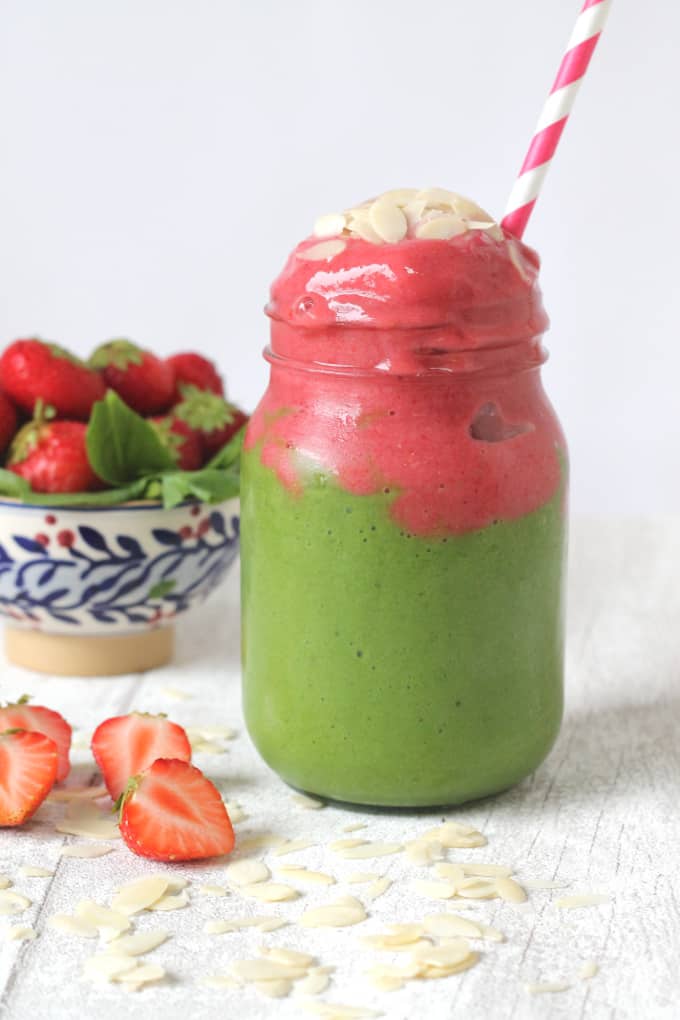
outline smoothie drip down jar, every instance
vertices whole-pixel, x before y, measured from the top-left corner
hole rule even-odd
[[[270,384],[248,427],[242,465],[242,581],[244,708],[248,729],[264,760],[292,786],[316,795],[354,803],[402,807],[455,804],[503,790],[527,776],[545,758],[557,734],[563,709],[563,590],[567,464],[565,440],[541,383],[542,335],[548,325],[538,289],[538,257],[487,219],[473,224],[459,217],[464,226],[449,237],[410,226],[397,242],[343,228],[333,239],[308,238],[295,249],[273,287],[267,311],[271,319]]]

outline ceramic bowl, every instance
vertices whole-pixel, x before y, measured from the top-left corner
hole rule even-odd
[[[56,674],[107,675],[148,669],[169,661],[173,648],[173,626],[176,618],[200,604],[218,586],[237,557],[239,544],[239,500],[235,498],[213,507],[188,503],[167,511],[158,503],[141,502],[108,507],[50,508],[0,499],[0,612],[6,619],[5,640],[8,659],[22,666]]]

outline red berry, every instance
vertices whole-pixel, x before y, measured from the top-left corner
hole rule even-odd
[[[137,776],[130,782],[122,804],[120,826],[122,837],[130,849],[138,855],[160,861],[177,861],[201,859],[230,853],[234,846],[234,833],[230,819],[218,790],[196,767],[184,761],[162,758],[154,762],[148,770]]]
[[[105,386],[101,376],[60,346],[35,339],[22,339],[10,344],[0,358],[0,376],[3,388],[15,404],[29,414],[33,414],[39,401],[53,409],[57,417],[88,420],[93,404],[104,396]]]
[[[190,512],[192,516],[198,516],[201,512],[201,507],[198,505],[192,506]]]
[[[108,719],[97,728],[92,737],[91,748],[112,799],[117,800],[133,776],[147,768],[158,758],[169,757],[191,761],[191,748],[184,729],[164,717],[138,713],[131,714]]]
[[[191,538],[193,534],[192,528],[189,526],[184,526],[179,529],[179,533],[180,537],[184,540]]]
[[[48,525],[55,525],[57,522],[57,517],[52,514],[47,514],[45,517],[45,523]]]
[[[60,531],[57,535],[57,541],[60,546],[69,548],[75,544],[76,537],[73,531],[66,529]]]
[[[202,466],[203,460],[203,451],[200,435],[185,422],[180,419],[170,416],[162,418],[152,418],[151,421],[164,445],[169,449],[175,459],[177,466],[183,470],[196,470]]]
[[[190,352],[182,352],[167,358],[166,363],[170,365],[174,371],[176,383],[174,398],[175,404],[183,399],[183,387],[188,385],[204,391],[209,391],[219,395],[224,395],[224,387],[223,382],[213,362],[198,353]]]
[[[52,789],[57,776],[58,758],[57,746],[53,740],[39,732],[13,731],[0,733],[0,826],[18,826],[31,817]]]
[[[27,480],[35,492],[46,493],[64,493],[87,492],[102,488],[102,484],[90,465],[86,445],[87,426],[81,422],[58,421],[47,422],[33,421],[20,430],[12,444],[7,465],[9,469]]]
[[[203,447],[204,461],[208,460],[218,452],[248,420],[248,416],[237,407],[216,394],[199,390],[193,387],[186,387],[183,401],[174,407],[174,417],[186,423],[200,435]]]
[[[48,546],[50,541],[49,537],[43,533],[38,533],[40,534],[35,535],[35,541],[44,546]]]
[[[196,534],[200,537],[204,536],[210,529],[211,525],[209,519],[205,518],[200,521],[196,529]]]
[[[15,433],[17,428],[17,415],[14,407],[5,394],[0,390],[0,455],[4,453]]]
[[[57,780],[64,780],[70,771],[69,753],[71,744],[72,730],[68,722],[57,712],[42,706],[30,705],[26,696],[15,704],[8,704],[4,707],[0,707],[0,732],[9,729],[19,729],[42,734],[54,741],[58,755],[58,762],[56,776]]]
[[[100,370],[107,385],[118,393],[125,403],[139,413],[145,416],[162,413],[172,405],[175,383],[174,372],[168,364],[150,352],[127,340],[120,339],[107,342],[96,349],[89,361],[91,368]]]

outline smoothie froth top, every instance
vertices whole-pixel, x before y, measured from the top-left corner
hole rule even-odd
[[[508,234],[479,205],[453,192],[434,189],[396,189],[342,213],[319,217],[312,234],[295,248],[272,287],[267,312],[272,317],[298,329],[322,329],[333,326],[375,329],[446,328],[450,349],[473,349],[533,337],[545,331],[548,321],[542,306],[538,280],[539,257],[533,250]]]

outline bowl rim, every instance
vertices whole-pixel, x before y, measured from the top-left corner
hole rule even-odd
[[[231,502],[237,501],[241,498],[237,495],[215,504],[210,504],[197,500],[186,500],[166,510],[160,500],[135,500],[112,504],[98,505],[79,504],[67,505],[40,503],[32,503],[19,499],[6,496],[0,497],[0,509],[7,507],[18,510],[22,509],[49,512],[70,513],[74,512],[93,513],[108,513],[124,511],[154,511],[169,512],[188,507],[199,506],[208,509],[223,506]]]

